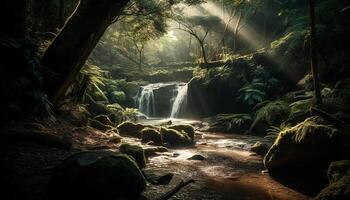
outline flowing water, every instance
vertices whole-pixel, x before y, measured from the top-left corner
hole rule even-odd
[[[270,177],[269,174],[263,173],[264,167],[262,162],[262,158],[249,151],[250,147],[257,141],[261,141],[267,143],[271,143],[271,141],[258,136],[215,133],[197,132],[195,138],[197,144],[193,147],[173,149],[156,157],[150,158],[146,170],[160,174],[171,173],[175,174],[172,180],[168,185],[148,185],[145,195],[150,199],[154,199],[177,185],[181,180],[194,179],[196,182],[187,186],[171,198],[171,200],[306,200],[310,198],[295,190],[284,185]],[[201,124],[202,122],[194,120],[172,119],[172,124]],[[152,119],[140,121],[140,123],[158,125],[170,120],[168,119]],[[207,159],[200,161],[188,160],[188,158],[199,153]],[[134,142],[140,145],[142,144],[138,140],[128,138],[126,142]]]
[[[140,91],[136,98],[136,103],[138,107],[138,110],[149,118],[152,117],[163,117],[176,118],[180,117],[186,111],[187,99],[187,90],[188,88],[186,83],[180,82],[172,82],[168,83],[159,83],[149,84],[141,87]],[[163,114],[166,113],[166,116]]]

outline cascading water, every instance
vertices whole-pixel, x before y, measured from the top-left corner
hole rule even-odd
[[[136,98],[136,103],[139,111],[148,117],[157,117],[168,118],[166,117],[176,118],[180,116],[183,112],[185,107],[187,103],[187,84],[180,82],[171,82],[169,83],[156,83],[147,85],[141,87],[139,92]]]
[[[148,86],[143,86],[141,92],[138,99],[138,107],[139,111],[146,115],[146,116],[150,117],[155,115],[155,100],[153,90],[155,88],[151,87],[154,85],[146,85]]]
[[[187,84],[183,86],[178,86],[178,92],[172,107],[170,118],[178,118],[182,110],[186,108],[187,104],[187,96],[188,86]]]

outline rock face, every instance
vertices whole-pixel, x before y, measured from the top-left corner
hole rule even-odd
[[[120,134],[122,135],[126,135],[134,137],[140,137],[140,133],[143,128],[145,128],[145,126],[140,124],[134,124],[136,123],[126,121],[117,126],[117,128]]]
[[[328,169],[328,176],[330,184],[319,193],[314,199],[317,200],[346,200],[350,199],[350,161],[348,160],[341,160],[343,161],[332,162]]]
[[[271,172],[284,171],[288,170],[295,171],[302,169],[303,172],[314,171],[325,171],[331,161],[343,159],[348,159],[350,156],[350,138],[348,133],[342,132],[331,125],[324,119],[316,116],[317,117],[311,117],[293,127],[287,129],[279,133],[279,135],[275,142],[268,152],[264,159],[264,164]]]
[[[64,161],[57,169],[55,174],[50,181],[47,195],[47,199],[59,200],[64,199],[79,199],[94,200],[117,199],[127,199],[129,200],[138,199],[141,193],[146,188],[146,182],[142,173],[135,162],[129,156],[122,154],[109,151],[89,151],[75,154]]]

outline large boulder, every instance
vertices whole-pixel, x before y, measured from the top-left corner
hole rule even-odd
[[[320,172],[325,171],[331,161],[343,159],[348,159],[350,156],[350,135],[345,130],[344,132],[337,129],[321,117],[315,116],[309,118],[295,126],[286,129],[280,132],[275,142],[268,152],[264,159],[264,163],[270,172],[287,171],[291,172],[301,170],[304,172],[314,172],[318,171]]]
[[[50,181],[48,186],[47,199],[57,200],[68,199],[102,200],[113,199],[120,199],[131,200],[138,199],[140,195],[146,186],[146,181],[142,173],[133,159],[124,154],[108,151],[88,151],[75,154],[66,159],[62,164],[57,167],[55,174]]]
[[[341,160],[343,161],[332,162],[328,169],[328,171],[329,185],[320,192],[314,199],[317,200],[346,200],[350,199],[350,161],[348,160]]]
[[[126,144],[121,144],[119,148],[120,152],[121,152],[130,156],[135,159],[136,162],[140,169],[141,167],[141,169],[145,168],[146,164],[146,160],[145,153],[144,149],[141,146],[128,144],[124,143]]]
[[[268,151],[268,147],[267,145],[263,143],[258,141],[259,142],[257,142],[250,148],[250,152],[251,151],[257,154],[257,155],[264,156],[265,156],[265,155]]]
[[[119,132],[121,135],[125,135],[135,137],[140,138],[141,134],[141,130],[146,127],[145,126],[141,124],[136,124],[132,122],[127,121],[118,125],[117,128]]]
[[[182,132],[180,131],[184,131],[193,141],[194,139],[195,130],[194,127],[191,125],[174,125],[170,126],[167,128],[172,129]]]
[[[277,101],[275,102],[271,102],[259,109],[256,114],[255,118],[249,129],[249,132],[253,134],[260,135],[266,135],[266,130],[268,129],[272,126],[278,126],[288,119],[290,112],[290,108],[288,104],[282,101]]]
[[[152,142],[156,145],[162,145],[163,142],[161,133],[156,129],[152,128],[144,128],[141,132],[141,140],[143,143]]]
[[[167,143],[174,147],[179,146],[185,146],[192,145],[193,143],[193,142],[189,136],[183,131],[180,131],[182,132],[173,129],[161,128],[160,132],[161,132],[164,144],[165,143]]]

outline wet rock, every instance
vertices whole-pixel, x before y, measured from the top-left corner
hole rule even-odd
[[[158,171],[150,170],[145,170],[144,173],[147,180],[148,181],[152,184],[155,185],[165,185],[169,184],[172,179],[174,175],[173,173],[165,173],[167,174],[156,172]]]
[[[55,174],[49,182],[47,193],[47,199],[57,200],[68,199],[83,199],[88,200],[111,199],[122,199],[129,200],[138,199],[140,195],[146,186],[145,178],[135,162],[127,155],[109,151],[88,151],[75,154],[71,156],[56,168]]]
[[[251,147],[250,151],[251,151],[257,154],[258,155],[264,156],[268,151],[268,149],[267,145],[258,141],[259,142],[257,142]]]
[[[144,149],[141,147],[136,145],[126,144],[121,144],[119,148],[120,152],[124,153],[125,154],[129,155],[133,158],[134,158],[137,164],[141,169],[145,168],[146,164],[146,159]]]
[[[180,131],[184,131],[193,141],[194,139],[195,130],[194,127],[191,125],[175,125],[167,127],[170,129],[172,129],[182,132]]]
[[[165,147],[148,147],[144,149],[146,158],[154,156],[157,156],[158,154],[159,153],[168,152],[168,149]]]
[[[193,142],[189,136],[184,132],[180,132],[176,130],[172,129],[161,128],[160,132],[161,132],[163,140],[163,142],[170,144],[172,146],[185,146],[192,145],[193,143]]]
[[[320,117],[311,117],[295,126],[286,129],[279,133],[278,137],[264,158],[264,163],[270,172],[279,171],[293,171],[298,172],[301,168],[304,173],[320,171],[318,172],[326,171],[326,170],[331,161],[342,159],[349,159],[350,155],[350,135],[336,128]]]
[[[128,122],[124,122],[117,126],[118,131],[121,135],[125,135],[135,137],[140,138],[141,134],[141,130],[146,127],[145,126],[141,124],[136,124],[132,122],[126,121]]]
[[[197,154],[195,155],[194,155],[187,159],[188,160],[195,160],[202,161],[206,159],[204,156]]]
[[[162,140],[162,136],[160,132],[156,129],[150,128],[144,128],[141,132],[141,140],[143,143],[152,142],[153,142],[154,145],[162,145],[163,141]]]
[[[116,143],[122,142],[121,141],[121,137],[119,136],[112,136],[109,140],[109,142]]]
[[[328,169],[328,176],[330,184],[319,193],[314,199],[317,200],[345,200],[350,199],[350,161],[348,160],[341,160],[343,161],[332,162]]]

